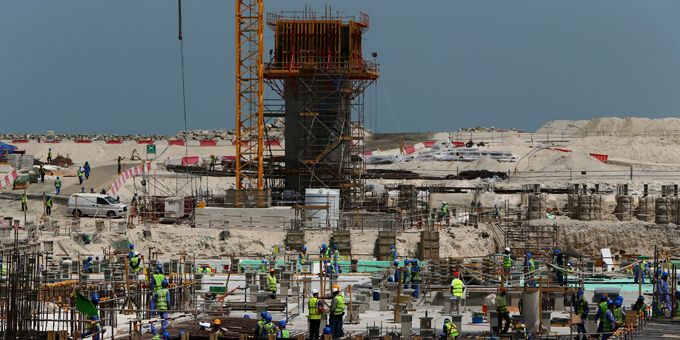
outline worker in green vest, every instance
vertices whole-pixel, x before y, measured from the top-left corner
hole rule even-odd
[[[579,289],[576,293],[575,298],[573,301],[573,305],[575,314],[579,316],[581,322],[576,324],[577,328],[578,338],[582,337],[585,339],[587,331],[585,325],[589,313],[589,309],[588,302],[583,298],[584,293],[582,289]]]
[[[614,315],[613,311],[616,307],[615,306],[615,302],[609,299],[607,302],[608,309],[605,314],[603,325],[603,331],[602,340],[605,340],[611,337],[613,333],[619,326]]]
[[[613,314],[618,324],[620,325],[624,324],[625,320],[625,309],[623,306],[623,301],[624,299],[622,295],[620,295],[614,300],[615,304],[615,308],[613,312]]]
[[[316,289],[312,289],[312,296],[308,303],[308,309],[309,331],[309,335],[311,340],[318,340],[319,338],[321,315],[321,311],[323,306],[323,302],[319,298],[319,291]]]
[[[164,279],[165,281],[165,276],[163,273],[163,268],[162,263],[158,262],[156,264],[155,272],[152,276],[151,281],[151,286],[154,292],[155,292],[162,288],[162,283]]]
[[[56,195],[59,195],[62,184],[59,176],[57,176],[54,184],[55,188]]]
[[[528,252],[526,255],[526,260],[525,264],[526,276],[527,277],[526,281],[526,285],[530,287],[536,287],[536,282],[535,278],[537,274],[536,272],[538,268],[535,261],[534,262],[532,253]]]
[[[129,260],[130,266],[133,272],[133,274],[137,274],[141,269],[141,263],[142,261],[141,256],[137,251],[133,251]]]
[[[465,287],[464,283],[460,278],[460,273],[456,271],[452,274],[454,274],[454,278],[451,283],[451,293],[455,300],[455,304],[456,312],[459,313],[460,311],[460,304],[463,298],[464,294]]]
[[[270,294],[271,299],[276,299],[277,285],[277,280],[275,276],[275,269],[271,268],[269,273],[267,277],[267,291],[269,291],[271,295]]]
[[[338,287],[332,287],[332,300],[330,310],[330,326],[332,330],[332,335],[334,339],[344,337],[343,326],[343,318],[345,311],[345,304],[344,297],[339,291]]]
[[[48,148],[47,158],[47,162],[49,165],[52,161],[52,153],[51,148]]]
[[[21,199],[20,197],[21,203],[21,211],[27,211],[27,203],[28,199],[26,194],[25,192],[21,194]]]
[[[287,324],[285,320],[281,320],[278,322],[278,326],[277,339],[288,339],[290,336],[290,334],[286,327]]]
[[[603,330],[606,318],[606,313],[608,310],[608,298],[606,294],[602,294],[600,297],[600,301],[598,305],[598,309],[596,313],[596,317],[599,321],[598,327],[597,329],[597,333],[601,333]]]
[[[53,201],[51,196],[46,196],[46,204],[45,202],[46,210],[46,215],[49,216],[51,215],[51,210],[53,205]]]
[[[151,302],[151,310],[156,311],[163,320],[162,324],[164,329],[167,327],[168,312],[170,304],[170,293],[168,289],[169,283],[168,279],[164,279],[161,284],[162,288],[153,293],[153,296]]]
[[[333,244],[332,263],[333,272],[334,274],[338,274],[340,273],[339,260],[340,254],[336,244]]]
[[[455,324],[451,322],[450,318],[445,318],[444,320],[443,331],[444,339],[456,339],[459,335],[458,329],[457,328]]]
[[[509,314],[507,307],[507,292],[505,287],[501,287],[500,292],[495,301],[496,303],[496,307],[498,318],[498,329],[500,332],[500,334],[506,334],[509,329],[511,320]],[[505,322],[505,326],[503,328],[503,322]]]
[[[511,249],[508,247],[506,247],[503,254],[503,279],[506,284],[509,284],[510,279],[510,275],[512,268],[513,265],[512,260]]]

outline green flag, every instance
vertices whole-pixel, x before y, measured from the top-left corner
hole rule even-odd
[[[92,316],[98,316],[98,311],[96,307],[92,302],[77,291],[75,291],[75,296],[76,300],[75,302],[76,310],[82,313],[87,317]]]

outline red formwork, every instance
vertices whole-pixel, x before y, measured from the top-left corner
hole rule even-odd
[[[608,155],[604,154],[590,153],[590,157],[591,156],[604,163],[607,163],[608,161]]]

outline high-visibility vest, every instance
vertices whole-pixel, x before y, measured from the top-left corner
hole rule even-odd
[[[614,330],[616,325],[610,320],[605,316],[603,328],[604,333],[605,332],[609,332]]]
[[[507,312],[507,301],[506,297],[500,295],[496,297],[496,306],[497,310],[499,313],[503,313]]]
[[[155,333],[157,334],[153,336],[152,339],[153,340],[160,340],[162,339],[160,335],[161,334]]]
[[[336,299],[336,307],[334,311],[333,310],[333,315],[340,315],[344,313],[345,304],[344,301],[344,297],[340,294],[338,294],[333,298]]]
[[[155,274],[153,275],[154,285],[154,291],[157,291],[162,288],[162,282],[165,278],[166,277],[162,274]]]
[[[510,269],[512,266],[512,262],[511,258],[509,254],[505,254],[507,255],[503,255],[503,267],[506,269]]]
[[[57,179],[56,181],[55,179],[55,186],[56,188],[60,188],[61,186],[61,180]]]
[[[309,300],[308,306],[309,314],[309,319],[312,320],[320,320],[321,316],[318,307],[319,298],[313,297]]]
[[[581,299],[577,301],[576,311],[577,315],[583,316],[585,313],[585,312],[587,305],[587,301],[583,299]]]
[[[53,206],[53,202],[51,197],[49,198],[48,198],[46,202],[46,206],[51,208]]]
[[[401,282],[403,283],[407,283],[410,282],[410,269],[407,267],[403,267],[401,278]]]
[[[21,198],[21,203],[27,203],[27,197],[26,195],[22,195]]]
[[[275,277],[271,274],[270,273],[267,277],[267,280],[268,290],[272,292],[276,292],[277,288],[277,281]]]
[[[600,321],[604,322],[606,320],[606,316],[605,316],[607,309],[608,311],[608,306],[606,301],[604,301],[599,303],[600,313]]]
[[[163,311],[168,310],[167,300],[167,296],[168,292],[167,288],[162,288],[155,292],[156,296],[156,310],[158,310]]]
[[[613,310],[613,314],[617,322],[622,324],[624,321],[624,317],[622,309],[622,307],[618,307]]]
[[[340,257],[339,251],[336,249],[333,253],[333,258],[332,256],[333,261],[337,263],[338,259],[339,261],[339,255]]]
[[[390,255],[390,261],[394,262],[397,258],[397,254],[396,250],[393,250]]]
[[[290,334],[288,330],[284,329],[280,331],[277,337],[282,339],[289,338],[290,336]]]
[[[420,280],[420,267],[418,266],[412,266],[411,269],[411,278],[410,278],[412,282],[416,282]]]
[[[458,278],[454,278],[451,284],[451,291],[452,295],[458,297],[462,297],[463,295],[463,289],[464,285],[462,281]]]
[[[256,331],[257,336],[264,336],[266,335],[265,330],[265,322],[264,320],[260,320],[257,322]]]
[[[264,323],[264,331],[265,335],[272,334],[276,334],[276,330],[272,322],[268,322]]]
[[[451,321],[447,321],[444,326],[445,328],[445,334],[447,338],[450,337],[455,337],[459,336],[459,334],[456,326]]]
[[[321,255],[325,258],[329,258],[330,256],[330,250],[329,248],[325,248],[325,250],[322,250]]]

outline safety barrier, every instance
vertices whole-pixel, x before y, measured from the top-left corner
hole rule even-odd
[[[168,140],[168,145],[173,146],[185,146],[185,142],[184,140],[174,139],[170,139],[172,140]]]
[[[148,162],[145,164],[139,165],[132,168],[127,169],[120,174],[114,181],[111,186],[110,191],[111,196],[115,196],[118,191],[125,183],[129,179],[146,172],[150,172],[152,169],[152,162]]]
[[[0,178],[0,189],[11,186],[13,182],[17,177],[18,175],[16,169],[12,168],[12,171],[8,174]]]
[[[205,139],[200,141],[200,146],[217,146],[217,142],[215,140]]]
[[[589,155],[600,161],[604,163],[608,163],[608,155],[604,154],[602,154],[590,153]]]

